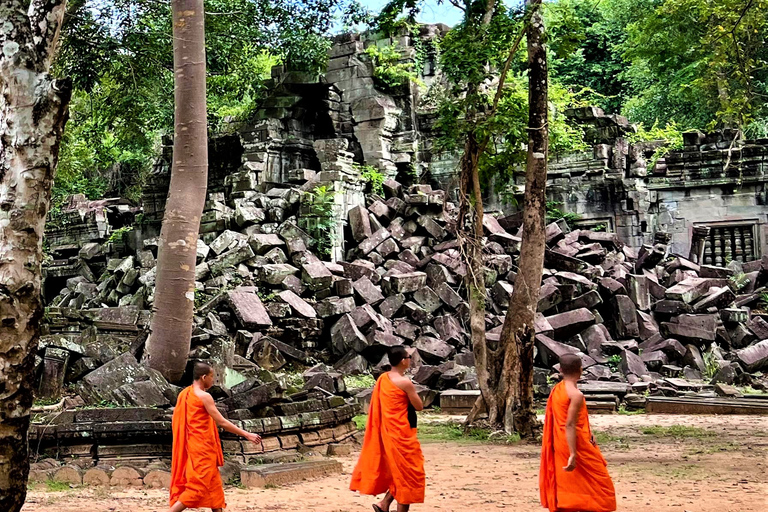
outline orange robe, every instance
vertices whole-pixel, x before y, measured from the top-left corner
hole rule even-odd
[[[611,512],[616,510],[615,490],[611,479],[607,471],[607,464],[598,447],[591,442],[591,432],[586,404],[581,408],[576,426],[577,438],[577,465],[575,471],[567,472],[562,469],[567,465],[570,454],[566,434],[566,423],[570,402],[564,382],[560,382],[553,389],[548,400],[544,425],[539,481],[541,504],[552,512]]]
[[[206,508],[217,509],[226,507],[222,482],[218,468],[224,464],[222,448],[217,427],[214,420],[206,410],[202,401],[191,386],[182,391],[179,395],[172,419],[173,437],[172,468],[170,498],[171,506],[180,501],[189,508]]]
[[[378,379],[373,391],[364,441],[358,462],[353,472],[350,489],[368,495],[377,495],[389,491],[399,504],[424,503],[425,483],[424,459],[417,436],[417,429],[410,426],[407,415],[409,400],[407,394],[392,382],[387,372]]]

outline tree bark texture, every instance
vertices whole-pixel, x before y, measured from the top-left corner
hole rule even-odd
[[[204,17],[203,0],[173,0],[174,65],[175,79],[175,125],[173,159],[170,185],[159,243],[154,311],[146,353],[150,367],[159,371],[171,382],[178,382],[184,373],[187,361],[193,324],[196,253],[200,222],[206,198],[208,162],[207,144],[206,76]]]
[[[500,339],[500,344],[506,347],[498,398],[499,402],[504,404],[504,427],[507,432],[514,431],[525,437],[535,435],[540,428],[534,410],[533,379],[535,330],[534,326],[543,268],[545,249],[546,187],[548,152],[548,72],[545,42],[545,29],[540,9],[536,9],[527,32],[529,87],[529,134],[526,170],[526,184],[523,203],[523,231],[518,273]],[[542,0],[529,0],[528,9],[538,7]]]
[[[0,511],[19,512],[25,500],[29,468],[27,436],[33,399],[34,360],[39,338],[39,322],[42,318],[41,277],[43,230],[50,203],[52,185],[71,92],[71,81],[54,79],[49,73],[66,5],[66,0],[0,0]]]

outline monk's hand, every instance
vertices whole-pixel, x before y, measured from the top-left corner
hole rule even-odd
[[[247,440],[252,442],[256,444],[261,444],[262,440],[261,436],[257,434],[248,432],[246,436],[245,436]]]
[[[577,465],[577,456],[574,452],[574,454],[571,454],[568,460],[568,465],[563,468],[565,472],[570,472],[574,471]]]

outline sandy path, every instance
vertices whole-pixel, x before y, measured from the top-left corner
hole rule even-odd
[[[592,428],[602,436],[602,447],[616,486],[620,512],[755,512],[768,510],[768,419],[756,417],[676,416],[614,416],[594,416]],[[507,446],[459,442],[432,442],[423,444],[427,464],[427,504],[412,507],[414,511],[466,512],[500,509],[527,512],[539,511],[537,480],[539,447],[532,445]],[[346,475],[274,489],[249,491],[233,488],[226,490],[230,511],[298,511],[339,512],[370,511],[371,498],[359,496],[347,490],[348,476],[356,460],[355,456],[342,458]],[[66,492],[52,492],[39,489],[32,491],[23,512],[166,512],[167,491],[76,489]],[[704,430],[686,432],[684,437],[668,437],[663,428],[653,433],[643,433],[642,429],[651,426],[671,427],[677,425],[694,426]]]

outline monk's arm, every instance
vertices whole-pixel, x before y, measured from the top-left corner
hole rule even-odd
[[[410,380],[406,379],[401,389],[406,392],[410,402],[416,411],[420,411],[424,408],[422,399],[421,399],[416,390],[414,384]]]
[[[260,443],[261,439],[257,434],[248,432],[238,427],[225,418],[223,416],[220,411],[216,408],[215,403],[212,397],[206,393],[207,396],[201,397],[206,410],[218,426],[231,433],[238,435],[256,443]]]
[[[568,464],[564,469],[567,471],[571,471],[576,468],[577,452],[577,434],[576,427],[581,407],[583,406],[584,398],[582,393],[577,390],[574,392],[569,392],[570,403],[566,423],[566,437],[570,453]]]

